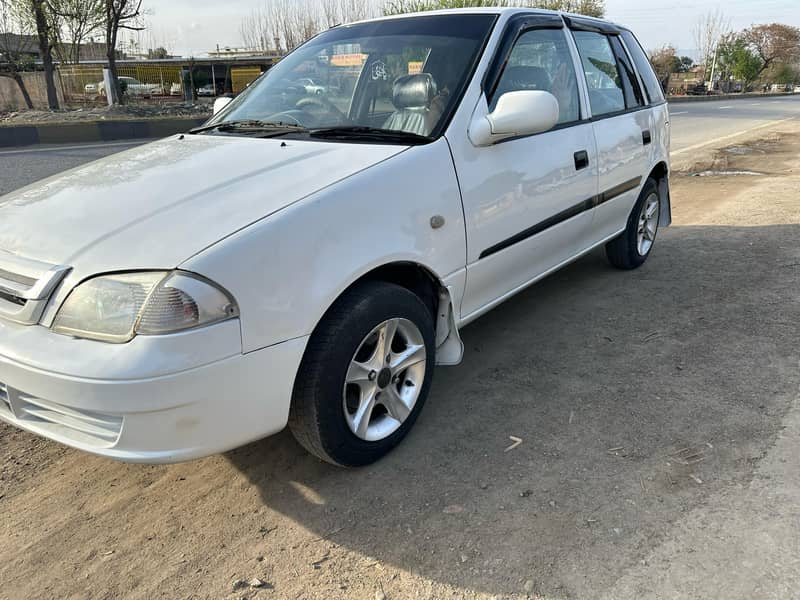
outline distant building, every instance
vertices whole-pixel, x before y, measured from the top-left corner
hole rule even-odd
[[[218,45],[215,50],[208,52],[208,56],[212,58],[245,58],[263,56],[274,56],[279,54],[277,51],[269,49],[268,50],[222,46],[222,47]]]

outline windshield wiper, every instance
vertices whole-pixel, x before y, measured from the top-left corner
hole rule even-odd
[[[433,141],[432,137],[422,135],[406,131],[386,129],[366,126],[340,126],[336,127],[310,129],[308,132],[310,136],[325,139],[356,139],[372,141],[382,141],[421,144]]]
[[[223,132],[258,133],[273,133],[277,135],[294,132],[308,132],[307,128],[301,125],[281,122],[269,122],[257,120],[240,120],[236,121],[222,122],[195,128],[189,131],[190,135],[215,130]]]

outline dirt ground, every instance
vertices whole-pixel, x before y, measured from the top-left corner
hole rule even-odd
[[[761,131],[759,140],[692,157],[689,171],[753,171],[758,175],[673,176],[674,226],[661,232],[650,261],[638,272],[613,271],[598,251],[521,294],[465,329],[466,358],[458,368],[439,368],[426,410],[406,442],[378,465],[357,471],[341,471],[309,457],[285,433],[227,454],[192,463],[165,467],[130,466],[92,457],[2,425],[0,433],[0,598],[243,598],[270,599],[609,598],[800,598],[800,421],[797,325],[800,320],[800,127],[786,125],[777,133]],[[524,440],[507,453],[511,435]]]

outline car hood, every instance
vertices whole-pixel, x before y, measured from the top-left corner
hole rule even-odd
[[[225,237],[317,191],[403,151],[407,147],[208,135],[176,136],[129,150],[60,174],[0,198],[0,250],[50,263],[71,266],[86,274],[129,269],[172,268]]]

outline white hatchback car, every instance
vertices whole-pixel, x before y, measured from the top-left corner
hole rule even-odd
[[[171,463],[224,451],[290,427],[302,445],[321,458],[339,465],[362,465],[380,458],[405,436],[420,414],[437,364],[458,364],[463,352],[459,329],[517,292],[602,244],[612,265],[626,270],[641,266],[651,252],[658,227],[669,224],[669,114],[660,85],[631,31],[604,21],[544,11],[513,9],[469,9],[387,18],[330,29],[294,51],[234,101],[217,100],[218,112],[206,126],[83,166],[15,192],[0,200],[0,419],[86,451],[126,461]],[[336,91],[316,97],[290,83],[308,76]]]

